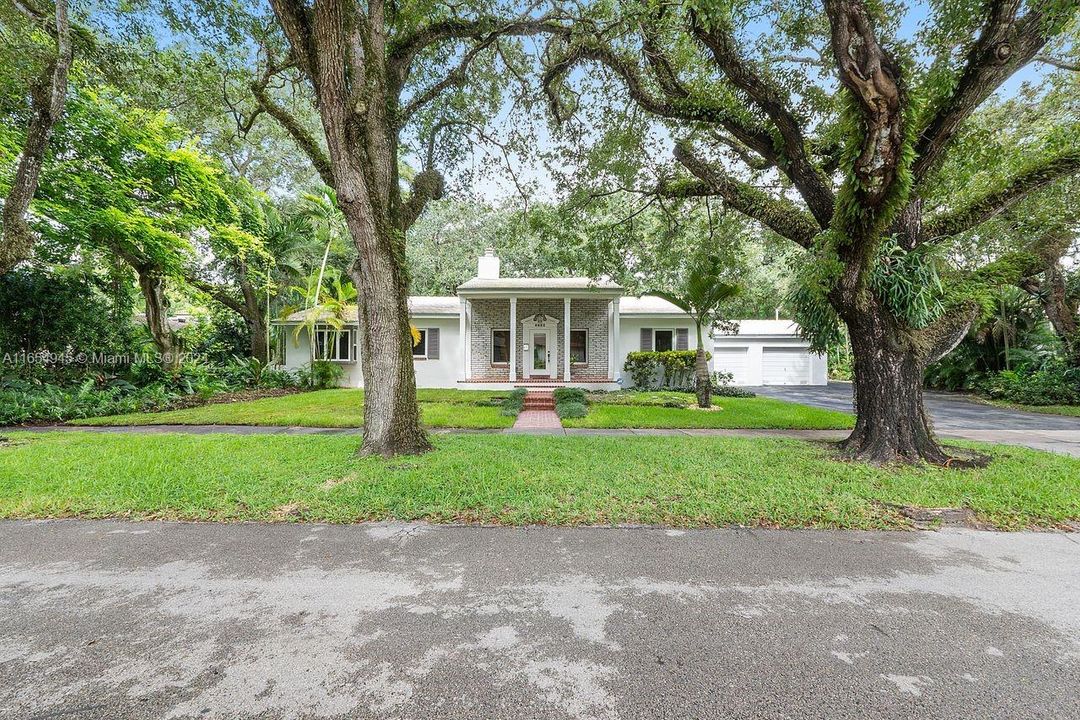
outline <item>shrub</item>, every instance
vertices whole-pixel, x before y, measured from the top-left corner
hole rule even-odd
[[[299,386],[315,390],[332,388],[340,386],[340,382],[344,375],[344,370],[339,364],[325,360],[316,360],[297,370],[297,382]]]
[[[712,396],[725,397],[747,398],[756,397],[754,392],[732,385],[733,374],[725,372],[714,372],[712,375]]]
[[[1066,367],[1062,365],[1052,365],[1044,369],[1031,372],[1005,371],[990,376],[983,382],[982,389],[992,398],[1027,405],[1071,405],[1080,404],[1080,369]]]
[[[662,388],[693,390],[693,373],[696,360],[696,350],[686,350],[684,351],[636,351],[629,353],[623,369],[630,373],[635,386],[643,391]],[[706,360],[711,359],[711,353],[706,352]]]
[[[581,418],[586,416],[588,411],[586,406],[583,402],[569,401],[564,401],[556,404],[555,409],[556,413],[561,419],[572,418]]]
[[[553,391],[554,399],[556,404],[564,402],[576,402],[584,405],[587,404],[586,392],[580,388],[558,388]]]
[[[502,416],[516,417],[520,413],[523,406],[525,397],[527,390],[524,388],[516,388],[503,400],[501,414]]]

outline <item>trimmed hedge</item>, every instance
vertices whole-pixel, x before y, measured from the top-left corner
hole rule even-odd
[[[587,405],[587,400],[585,391],[580,388],[565,388],[561,387],[555,389],[553,392],[554,399],[556,404],[567,402],[574,402]]]
[[[643,390],[666,389],[692,389],[694,368],[696,361],[696,350],[687,350],[683,351],[636,351],[629,353],[623,369],[630,374],[636,387]],[[705,352],[706,362],[712,358],[711,353]]]

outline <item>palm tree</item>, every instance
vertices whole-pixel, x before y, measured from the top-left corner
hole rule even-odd
[[[703,328],[710,327],[720,320],[720,306],[742,290],[738,285],[722,282],[720,279],[728,268],[720,256],[713,254],[704,254],[693,260],[680,291],[676,293],[657,291],[651,293],[673,303],[692,318],[696,326],[697,344],[695,367],[696,393],[699,407],[706,408],[711,406],[712,384],[708,369]]]

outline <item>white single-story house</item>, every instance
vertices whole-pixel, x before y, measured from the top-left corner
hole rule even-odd
[[[458,287],[456,296],[414,296],[409,299],[410,318],[421,337],[413,352],[417,387],[496,389],[529,384],[560,385],[616,390],[632,382],[623,371],[627,353],[640,350],[696,350],[696,334],[692,320],[673,304],[656,296],[628,297],[617,283],[587,278],[501,278],[499,258],[490,251],[478,260],[478,275]],[[706,346],[713,354],[711,370],[733,373],[734,384],[826,384],[826,358],[810,352],[794,323],[784,320],[743,320],[737,334],[714,334]],[[354,321],[341,331],[316,324],[314,331],[318,354],[344,366],[343,384],[353,387],[364,386],[357,342],[358,327]],[[275,323],[284,330],[284,367],[295,370],[309,363],[313,353],[303,311]]]

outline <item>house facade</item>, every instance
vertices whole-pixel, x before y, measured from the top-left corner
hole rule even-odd
[[[586,278],[502,278],[499,258],[490,251],[478,261],[477,275],[457,288],[455,296],[416,296],[409,299],[410,320],[421,336],[412,353],[418,387],[496,389],[529,384],[564,385],[611,390],[629,385],[622,369],[628,353],[639,350],[696,350],[696,331],[690,318],[671,303],[655,296],[628,297],[616,282]],[[732,372],[735,384],[824,384],[827,378],[824,357],[810,353],[793,322],[778,321],[741,321],[739,334],[706,337],[706,349],[713,353],[712,370]],[[358,328],[354,321],[341,331],[315,324],[314,331],[315,353],[343,365],[343,384],[361,388],[364,383],[358,351]],[[310,362],[313,355],[309,328],[304,326],[303,312],[276,323],[284,329],[284,367],[296,370]]]

